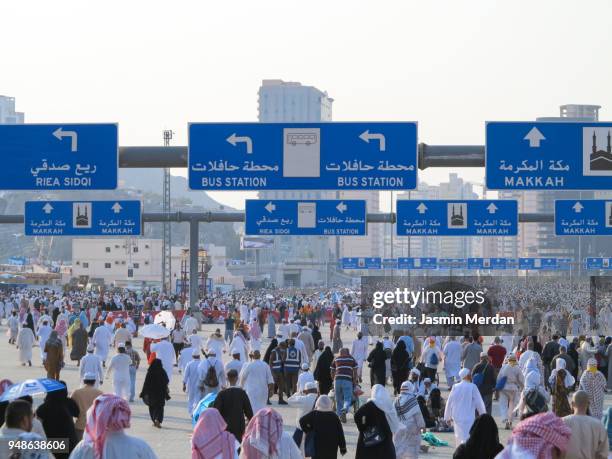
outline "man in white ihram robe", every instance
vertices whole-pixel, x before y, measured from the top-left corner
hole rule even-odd
[[[240,361],[243,363],[248,363],[248,358],[249,348],[247,343],[243,335],[239,332],[235,332],[233,342],[232,340],[230,352],[232,355],[236,354],[240,354]]]
[[[250,401],[253,413],[255,414],[261,409],[266,407],[269,394],[274,382],[270,368],[266,363],[260,360],[260,351],[253,351],[253,358],[254,360],[244,365],[240,374],[240,385],[246,392]]]
[[[199,349],[195,349],[190,346],[181,350],[177,363],[180,374],[185,371],[186,367],[193,359],[194,352],[199,355]]]
[[[35,339],[34,335],[30,328],[24,325],[19,331],[17,335],[16,343],[19,350],[19,361],[24,365],[27,363],[31,363],[32,357],[32,349]]]
[[[368,342],[367,337],[364,337],[360,331],[357,335],[357,339],[353,340],[351,351],[351,355],[355,360],[357,364],[357,372],[360,382],[362,378],[362,374],[363,364],[368,354]]]
[[[129,369],[132,362],[131,358],[125,353],[125,343],[118,343],[118,353],[111,358],[107,372],[107,379],[112,372],[113,376],[113,387],[115,395],[122,398],[127,401],[130,395],[130,374]]]
[[[480,415],[486,413],[486,409],[484,403],[477,386],[470,381],[470,371],[464,367],[459,373],[462,382],[454,384],[447,401],[445,409],[444,418],[447,422],[452,420],[453,423],[456,445],[466,442],[469,437],[469,432],[475,420],[475,410]]]
[[[112,335],[108,327],[101,325],[95,329],[92,339],[95,349],[95,354],[99,357],[102,362],[103,366],[105,366],[113,336]]]
[[[42,361],[46,360],[46,355],[44,351],[46,343],[50,335],[53,330],[46,320],[38,329],[38,335],[40,348],[41,360]]]
[[[190,415],[192,414],[195,407],[202,397],[202,393],[200,389],[200,377],[199,366],[201,362],[200,359],[200,355],[199,351],[192,352],[192,360],[187,364],[183,373],[183,389],[187,394],[188,404],[187,408]]]
[[[97,389],[104,379],[104,373],[102,367],[102,362],[99,356],[93,353],[95,348],[91,344],[87,347],[87,351],[86,355],[81,358],[79,366],[80,372],[80,380],[82,386],[86,374],[91,373],[96,374],[96,382],[94,386]]]
[[[443,351],[444,357],[444,369],[447,383],[451,389],[457,380],[461,367],[462,345],[452,337],[448,337],[449,340],[444,347]]]
[[[176,356],[173,345],[166,338],[161,341],[151,345],[151,351],[156,353],[157,358],[161,360],[163,367],[167,374],[169,381],[171,381],[172,377],[172,373],[173,367],[176,362]]]

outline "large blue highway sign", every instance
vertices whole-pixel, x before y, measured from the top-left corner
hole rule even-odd
[[[433,257],[426,258],[422,257],[399,257],[398,260],[398,268],[401,269],[417,270],[422,269],[429,270],[429,269],[433,270],[437,269],[437,258]]]
[[[141,235],[142,228],[141,217],[141,202],[137,200],[119,201],[26,201],[25,206],[25,235],[32,236],[136,236]]]
[[[117,188],[118,161],[118,126],[114,124],[24,124],[20,125],[0,125],[0,153],[3,159],[3,166],[0,170],[0,188],[10,190],[78,190],[113,189]]]
[[[518,230],[518,202],[511,200],[397,200],[397,236],[509,236],[516,235]]]
[[[380,257],[373,257],[375,258],[368,257],[364,258],[352,257],[341,258],[341,265],[342,269],[346,270],[355,269],[382,269],[382,261]]]
[[[378,122],[339,123],[193,123],[189,125],[189,144],[188,171],[190,188],[198,190],[272,190],[336,189],[405,190],[416,188],[417,166],[417,124],[410,122],[382,123]]]
[[[247,200],[245,208],[246,218],[245,230],[247,235],[317,235],[340,236],[357,236],[366,234],[366,200]]]
[[[612,123],[542,122],[489,122],[486,126],[486,186],[491,189],[612,189]]]
[[[612,201],[598,200],[555,200],[555,234],[560,236],[573,235],[612,235]]]

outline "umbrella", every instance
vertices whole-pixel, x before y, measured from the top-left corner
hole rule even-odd
[[[7,388],[0,398],[0,402],[10,401],[26,395],[32,396],[59,390],[67,388],[66,386],[57,380],[45,378],[40,378],[38,379],[29,379],[22,382],[14,384]]]
[[[211,392],[201,399],[198,403],[192,414],[192,422],[194,426],[196,424],[202,412],[213,404],[217,396],[217,392]]]
[[[168,311],[161,311],[155,316],[154,323],[156,324],[160,324],[163,322],[168,330],[172,330],[175,326],[176,320],[172,312]]]
[[[152,324],[146,325],[139,330],[139,334],[143,336],[144,338],[157,339],[168,337],[171,331],[161,325],[156,323],[157,324]]]

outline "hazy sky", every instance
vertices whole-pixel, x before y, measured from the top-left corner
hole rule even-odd
[[[301,1],[204,1],[23,1],[0,2],[0,94],[14,96],[29,122],[119,122],[121,145],[160,145],[162,128],[173,128],[177,144],[185,144],[188,121],[257,121],[257,90],[262,79],[275,78],[301,82],[327,91],[334,98],[333,115],[335,121],[400,120],[419,121],[419,140],[431,144],[483,144],[485,120],[529,120],[539,116],[556,116],[561,103],[602,104],[601,120],[608,120],[612,102],[612,35],[610,31],[612,8],[611,0],[567,1],[426,0],[378,1],[319,0]],[[246,193],[212,193],[220,201],[240,208]],[[445,178],[449,170],[439,169],[420,174],[431,184]],[[483,182],[482,169],[460,171],[467,179]]]

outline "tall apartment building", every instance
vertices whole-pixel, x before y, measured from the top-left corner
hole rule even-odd
[[[15,98],[6,96],[0,95],[0,124],[20,124],[24,123],[24,113],[15,111]]]
[[[310,236],[276,236],[274,248],[262,251],[259,258],[261,263],[279,268],[272,273],[273,281],[278,285],[304,285],[308,283],[324,283],[329,274],[328,267],[338,255],[353,253],[363,256],[373,256],[379,254],[382,245],[380,225],[370,225],[368,236],[337,238]],[[333,100],[327,93],[312,86],[307,86],[297,82],[288,82],[276,80],[264,80],[259,90],[258,117],[260,122],[324,122],[332,120],[332,108]],[[302,190],[284,191],[259,191],[259,199],[366,199],[369,212],[379,212],[379,192]],[[312,269],[306,269],[309,264]]]
[[[428,257],[461,258],[482,256],[482,238],[478,237],[429,237],[415,236],[407,237],[395,237],[395,257]],[[472,183],[466,182],[455,173],[450,173],[448,182],[444,182],[437,185],[429,185],[424,182],[419,182],[417,189],[409,192],[405,192],[398,195],[398,200],[409,199],[417,204],[418,200],[441,199],[478,199],[479,195],[475,191]]]

